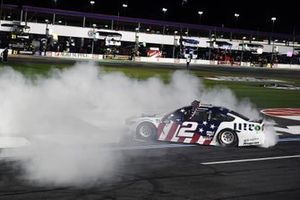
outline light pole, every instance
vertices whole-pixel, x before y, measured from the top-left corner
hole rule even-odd
[[[168,9],[166,8],[162,8],[163,16],[163,20],[165,20],[165,15]],[[163,36],[165,33],[165,26],[163,26]]]
[[[44,56],[46,56],[46,53],[48,45],[49,30],[48,26],[49,22],[49,20],[47,19],[45,20],[46,24],[46,29],[45,34],[46,38],[44,48]]]
[[[204,12],[202,11],[198,11],[199,19],[199,24],[201,24],[201,18]]]
[[[166,8],[162,8],[163,16],[163,20],[165,20],[165,13],[166,13],[168,9]]]
[[[3,5],[3,0],[1,0],[0,5],[0,22],[2,18],[2,11],[3,7],[2,9]]]
[[[178,32],[179,31],[174,31],[174,40],[173,51],[172,56],[173,54],[172,58],[175,58],[175,49],[177,46],[177,41],[176,36]]]
[[[234,13],[235,21],[235,28],[237,28],[238,20],[238,19],[240,15],[239,13]]]
[[[96,24],[92,24],[93,28],[93,36],[92,41],[91,54],[95,53],[94,52],[94,48],[95,38],[95,28],[97,25]]]
[[[163,16],[163,20],[165,20],[165,15],[168,9],[166,8],[162,8]],[[163,25],[163,37],[165,34],[165,25]],[[164,46],[162,42],[161,46],[161,50],[163,53],[163,51]]]
[[[93,6],[95,3],[95,1],[90,1],[91,8],[91,12],[93,12]]]
[[[275,22],[277,19],[276,17],[273,17],[271,18],[272,24],[271,37],[272,47],[271,62],[271,66],[272,68],[274,57],[274,50],[275,44],[274,40],[273,35],[274,30]]]
[[[246,38],[245,35],[242,39],[242,49],[240,61],[241,65],[240,63],[241,67],[242,65],[244,54],[245,45],[244,47],[245,43],[246,42],[244,42]]]
[[[275,24],[275,21],[278,19],[276,17],[272,17],[271,19],[272,23],[272,27],[271,32],[273,37],[274,28]]]
[[[52,23],[54,26],[55,23],[56,13],[53,13],[53,18]],[[54,9],[56,9],[57,5],[57,0],[54,0]]]
[[[126,16],[126,9],[128,6],[128,4],[122,4],[122,6],[124,10],[124,16]]]

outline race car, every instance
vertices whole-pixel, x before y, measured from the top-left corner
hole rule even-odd
[[[155,140],[172,142],[193,144],[210,145],[233,146],[249,146],[253,145],[258,146],[264,144],[264,131],[263,133],[264,125],[262,120],[256,121],[251,121],[246,117],[236,112],[223,107],[208,105],[201,105],[196,110],[191,106],[186,106],[178,109],[173,112],[162,116],[156,115],[144,115],[140,117],[128,119],[126,122],[129,126],[131,131],[133,131],[136,138],[146,140]]]

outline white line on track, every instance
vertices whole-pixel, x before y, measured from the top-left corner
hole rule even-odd
[[[300,158],[300,155],[294,155],[290,156],[286,156],[270,157],[258,158],[248,159],[232,160],[222,161],[210,162],[206,162],[200,163],[204,165],[208,165],[225,164],[234,163],[251,162],[261,161],[272,160],[287,159],[296,158]]]
[[[300,141],[300,137],[296,137],[294,138],[281,138],[277,141],[280,142],[287,142]]]

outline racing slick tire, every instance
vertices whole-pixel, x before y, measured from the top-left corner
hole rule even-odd
[[[238,144],[238,138],[236,134],[233,130],[228,129],[224,129],[226,130],[223,130],[218,134],[217,139],[220,145],[223,146],[237,146]]]
[[[136,135],[138,139],[142,139],[147,141],[151,141],[155,140],[157,131],[155,126],[151,123],[147,122],[142,122],[144,123],[139,124],[136,129]]]

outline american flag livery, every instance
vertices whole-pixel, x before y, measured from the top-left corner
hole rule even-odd
[[[136,135],[139,139],[142,138],[146,140],[152,139],[161,141],[165,141],[179,143],[197,144],[206,145],[239,146],[260,145],[264,143],[265,138],[263,129],[264,125],[263,121],[251,121],[246,117],[236,112],[223,107],[219,107],[210,105],[200,105],[198,109],[193,106],[185,106],[163,116],[153,115],[155,116],[145,116],[128,120],[127,123],[130,124]]]
[[[213,139],[214,135],[220,124],[220,122],[216,121],[208,121],[210,122],[205,121],[201,122],[189,121],[185,121],[181,123],[175,122],[171,121],[173,122],[167,123],[163,123],[163,122],[159,124],[157,133],[158,135],[158,140],[162,141],[166,141],[182,143],[196,144],[209,145]]]

